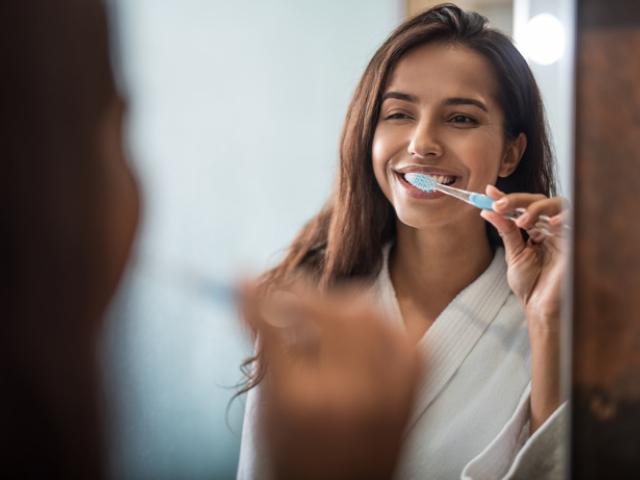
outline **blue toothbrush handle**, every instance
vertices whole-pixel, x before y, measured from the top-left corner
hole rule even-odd
[[[471,193],[468,200],[472,204],[478,208],[485,210],[494,211],[492,206],[495,200],[486,195],[477,193]],[[550,225],[550,218],[546,215],[540,215],[538,218],[538,222],[536,228],[544,234],[552,236]],[[512,220],[515,220],[526,211],[524,208],[516,208],[515,210],[508,212],[501,213],[501,215]],[[562,225],[563,229],[570,230],[569,225]]]
[[[483,194],[477,193],[471,193],[468,199],[469,203],[470,203],[478,208],[485,210],[495,211],[493,208],[493,204],[495,200],[488,196]],[[503,216],[515,220],[522,214],[526,211],[524,208],[518,208],[510,212],[499,213]],[[547,215],[542,215],[538,218],[547,223],[550,219]]]
[[[495,200],[488,196],[483,194],[475,193],[471,193],[468,199],[470,203],[479,208],[485,210],[493,210],[492,206]]]

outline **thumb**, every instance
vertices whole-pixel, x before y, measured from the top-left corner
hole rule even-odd
[[[265,300],[259,292],[256,284],[246,283],[239,286],[240,300],[239,304],[240,308],[240,313],[245,323],[253,330],[257,337],[257,348],[262,354],[267,363],[276,364],[283,362],[284,348],[284,343],[280,329],[272,325],[265,316],[266,304]]]
[[[526,246],[523,236],[518,226],[511,220],[491,210],[482,210],[480,215],[495,227],[503,241],[507,258],[514,258],[518,256]],[[504,196],[505,194],[493,186],[488,186],[486,190],[487,195],[496,200]]]

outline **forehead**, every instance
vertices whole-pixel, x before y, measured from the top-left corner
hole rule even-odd
[[[466,47],[457,44],[439,43],[429,43],[415,48],[401,58],[392,71],[389,81],[385,90],[401,91],[413,94],[424,100],[434,100],[440,97],[459,96],[472,96],[481,97],[487,102],[496,97],[497,89],[497,81],[492,67],[488,60],[480,54]]]

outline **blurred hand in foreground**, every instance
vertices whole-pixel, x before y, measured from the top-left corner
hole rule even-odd
[[[370,306],[372,302],[353,291],[325,296],[302,288],[286,295],[261,300],[253,287],[245,287],[243,294],[242,307],[245,318],[258,334],[258,345],[267,372],[261,386],[263,398],[262,434],[276,480],[305,479],[388,479],[392,477],[423,362],[418,350],[402,329],[395,328]]]

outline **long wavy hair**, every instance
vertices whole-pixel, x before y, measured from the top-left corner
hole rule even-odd
[[[377,184],[372,167],[372,143],[381,105],[381,98],[390,75],[400,59],[414,48],[432,42],[451,43],[473,50],[488,60],[498,81],[497,101],[504,115],[504,133],[506,141],[513,141],[521,132],[526,135],[527,145],[517,169],[508,177],[499,179],[496,186],[507,193],[519,191],[551,195],[555,193],[553,161],[541,97],[533,76],[525,60],[506,35],[488,26],[486,18],[475,12],[466,12],[452,4],[443,4],[432,8],[401,24],[379,48],[368,65],[356,89],[347,112],[340,139],[340,163],[333,193],[323,209],[305,225],[293,241],[283,260],[260,279],[266,289],[284,284],[301,274],[312,277],[323,290],[350,279],[373,280],[381,268],[383,246],[394,239],[396,231],[396,218],[392,207]],[[265,372],[258,354],[244,362],[243,369],[249,379],[240,392],[248,390],[259,382]],[[487,223],[487,233],[492,247],[498,246],[501,241],[494,228]],[[257,359],[257,368],[252,368]]]

